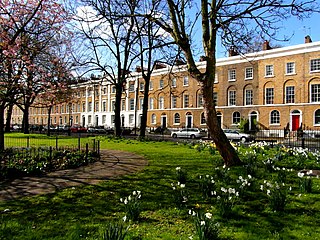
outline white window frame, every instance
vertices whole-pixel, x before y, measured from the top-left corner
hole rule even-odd
[[[134,92],[135,84],[133,82],[129,82],[129,92]]]
[[[171,82],[172,80],[171,85],[171,86],[175,88],[176,86],[177,88],[177,79],[176,78],[172,78]]]
[[[287,61],[286,66],[285,72],[286,70],[286,75],[292,75],[296,74],[295,67],[295,62],[288,62]]]
[[[189,80],[188,76],[184,76],[183,81],[183,86],[189,86]]]
[[[274,77],[274,65],[270,64],[268,65],[266,65],[265,68],[265,77]]]
[[[313,103],[320,102],[320,84],[311,84],[310,87],[310,102]]]
[[[135,110],[135,101],[132,97],[132,99],[129,99],[129,110],[131,111]]]
[[[320,58],[316,58],[318,59],[311,59],[310,62],[310,71],[311,73],[316,72],[320,72]]]
[[[245,105],[253,105],[253,90],[251,89],[246,89],[245,92]]]
[[[159,89],[163,89],[164,87],[164,81],[165,80],[161,79],[159,81]]]
[[[280,112],[277,110],[272,110],[270,113],[270,125],[280,125]],[[277,115],[274,114],[277,113]]]
[[[111,111],[115,111],[115,100],[112,100],[111,103]]]
[[[159,109],[164,109],[164,97],[162,96],[160,97],[159,98],[159,107],[158,105]]]
[[[139,98],[139,110],[142,110],[143,106],[144,99],[142,98],[143,97]]]
[[[237,112],[233,112],[232,115],[232,125],[238,125],[239,124],[241,120],[241,116],[240,112],[236,111]],[[235,116],[236,115],[238,116]]]
[[[266,88],[265,91],[265,105],[270,105],[274,104],[274,89],[273,87],[271,88]]]
[[[139,85],[139,91],[144,91],[144,84],[145,86],[144,82],[140,82]]]
[[[172,124],[179,125],[181,121],[181,117],[179,113],[175,113],[174,116],[174,123]],[[178,115],[178,119],[177,117]]]
[[[320,109],[316,109],[318,110],[315,110],[314,115],[314,120],[313,118],[314,122],[314,126],[320,126]],[[318,121],[315,120],[318,119]],[[316,113],[319,112],[318,114]]]
[[[236,69],[229,69],[228,72],[228,81],[236,81]]]
[[[286,86],[285,91],[285,103],[289,104],[291,103],[295,103],[295,86]]]
[[[183,108],[189,108],[189,94],[183,94]]]
[[[149,109],[152,110],[154,109],[154,98],[149,98]]]
[[[252,80],[253,78],[253,67],[249,67],[245,68],[245,80]]]
[[[129,123],[130,125],[134,124],[134,114],[129,114]]]
[[[203,99],[203,94],[198,94],[198,106],[196,107],[201,108],[204,106]]]
[[[229,90],[228,93],[228,106],[236,106],[236,90]]]
[[[177,96],[172,95],[171,100],[172,108],[177,108]]]
[[[105,112],[107,111],[106,102],[107,101],[103,101],[102,104],[102,111]]]
[[[156,114],[152,114],[151,117],[151,124],[155,125],[156,123]]]

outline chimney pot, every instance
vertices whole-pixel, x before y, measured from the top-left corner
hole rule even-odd
[[[229,52],[228,50],[229,54],[229,57],[236,56],[240,54],[233,48],[235,47],[230,47]]]
[[[263,44],[263,50],[268,50],[272,49],[269,44],[269,41],[265,40]]]
[[[311,37],[308,35],[306,36],[305,37],[305,43],[311,43],[312,41]]]

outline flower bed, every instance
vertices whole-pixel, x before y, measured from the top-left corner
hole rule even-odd
[[[25,176],[35,176],[58,170],[65,169],[76,168],[94,162],[99,158],[99,154],[95,152],[89,151],[81,151],[74,149],[58,149],[58,150],[50,148],[11,148],[6,150],[0,154],[0,180],[10,179],[17,178]]]

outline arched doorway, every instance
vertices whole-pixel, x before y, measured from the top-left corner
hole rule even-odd
[[[186,128],[191,128],[193,125],[193,117],[191,112],[187,112],[186,115]]]
[[[257,130],[258,114],[256,111],[252,111],[249,115],[249,130],[251,131],[255,131]]]
[[[293,110],[293,112],[292,110],[290,114],[291,118],[290,116],[291,126],[291,130],[294,131],[298,130],[298,129],[301,125],[301,114],[300,110]]]
[[[165,113],[164,112],[161,116],[161,126],[162,128],[166,128],[167,126],[167,117]]]

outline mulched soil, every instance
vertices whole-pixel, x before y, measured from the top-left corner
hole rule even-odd
[[[94,163],[75,169],[62,170],[49,173],[40,177],[24,177],[19,179],[15,179],[11,181],[0,182],[0,201],[3,201],[17,199],[24,196],[30,196],[34,195],[52,193],[57,190],[69,187],[81,185],[93,185],[105,180],[117,178],[117,177],[134,173],[143,169],[149,162],[141,156],[128,152],[113,150],[101,150],[101,159]]]

